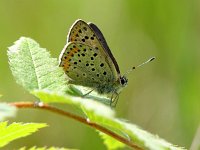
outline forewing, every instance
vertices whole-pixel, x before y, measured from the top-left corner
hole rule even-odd
[[[115,79],[112,70],[106,60],[105,56],[98,50],[88,45],[85,45],[79,42],[69,42],[63,50],[61,54],[60,60],[60,64],[59,65],[64,68],[64,70],[74,84],[79,84],[84,86],[93,87],[98,87],[100,84],[113,83]]]
[[[118,74],[120,75],[120,72],[119,67],[117,63],[117,62],[112,54],[112,53],[103,35],[99,28],[94,24],[93,23],[89,23],[89,26],[92,28],[96,35],[98,40],[99,40],[104,49],[110,57],[115,67]]]
[[[95,25],[91,23],[87,24],[87,23],[81,20],[77,20],[72,26],[69,33],[67,40],[69,42],[79,42],[90,47],[91,47],[96,50],[99,50],[100,55],[104,56],[105,58],[105,59],[113,72],[114,78],[115,76],[116,80],[119,78],[120,74],[119,68],[116,61],[111,52],[101,32]]]

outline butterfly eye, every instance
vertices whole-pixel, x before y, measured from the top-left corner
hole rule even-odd
[[[125,77],[124,76],[120,77],[120,82],[122,86],[126,86],[128,81],[129,80]]]

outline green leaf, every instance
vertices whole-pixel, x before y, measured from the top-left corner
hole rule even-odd
[[[185,149],[175,146],[168,142],[160,138],[156,135],[154,135],[144,130],[133,124],[127,122],[115,117],[115,112],[111,109],[105,105],[96,101],[90,99],[86,99],[58,94],[54,92],[44,91],[33,91],[32,93],[39,98],[40,98],[41,101],[46,102],[54,102],[65,103],[71,105],[75,105],[79,109],[88,117],[88,121],[97,123],[104,127],[121,136],[132,142],[143,149],[158,150],[164,150],[168,149],[173,150],[181,150]],[[123,147],[125,145],[115,142],[113,146],[112,144],[114,139],[111,140],[109,136],[109,138],[105,136],[104,135],[105,142],[108,149],[115,149]]]
[[[28,148],[24,147],[19,149],[20,150],[79,150],[77,149],[73,149],[65,148],[51,147],[47,148],[49,147],[39,147],[33,146],[35,147]]]
[[[107,149],[112,150],[119,149],[120,148],[124,148],[125,146],[126,145],[118,141],[110,136],[108,136],[108,135],[101,132],[99,132],[100,135],[104,141],[105,146],[106,144]]]
[[[76,106],[82,113],[88,117],[88,121],[96,123],[125,138],[129,141],[131,141],[136,145],[144,149],[160,150],[171,149],[176,150],[180,150],[184,148],[174,146],[164,140],[141,129],[135,125],[126,122],[120,119],[115,117],[115,112],[104,104],[97,102],[100,101],[108,104],[109,100],[103,97],[103,98],[95,94],[91,96],[91,94],[86,97],[89,99],[83,98],[75,97],[64,94],[67,89],[68,93],[76,95],[82,95],[83,91],[82,88],[77,88],[77,86],[70,86],[72,87],[66,85],[66,78],[63,71],[57,65],[56,59],[50,58],[50,54],[44,49],[39,47],[37,43],[31,39],[27,38],[20,38],[15,44],[14,46],[10,47],[8,52],[10,67],[17,82],[23,86],[33,94],[38,97],[41,101],[49,103],[67,103],[65,104]],[[114,142],[115,139],[113,139],[108,136],[102,136],[108,149],[115,149],[123,147],[125,145],[118,142]]]
[[[42,123],[25,123],[27,124],[19,123],[13,123],[9,125],[8,126],[7,122],[1,122],[0,125],[0,147],[2,147],[9,143],[10,142],[16,139],[27,136],[35,132],[39,129],[47,126],[46,124]]]
[[[10,105],[5,103],[0,103],[0,121],[2,121],[6,119],[4,118],[13,117],[14,117],[16,113],[17,110],[16,107]]]
[[[53,58],[50,58],[50,53],[45,50],[47,49],[41,48],[40,48],[39,44],[33,40],[29,38],[22,37],[17,41],[16,41],[14,45],[9,48],[8,53],[9,62],[11,70],[18,84],[22,85],[25,89],[30,90],[28,91],[35,89],[46,89],[55,91],[60,92],[65,92],[69,90],[66,84],[66,77],[64,73],[60,67],[58,67],[58,63],[57,59]]]

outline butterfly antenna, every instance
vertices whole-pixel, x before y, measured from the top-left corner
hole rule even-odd
[[[138,68],[154,60],[156,58],[154,57],[151,58],[141,64],[137,66],[132,67],[132,68],[125,73],[125,75],[129,74],[131,72],[137,68]]]

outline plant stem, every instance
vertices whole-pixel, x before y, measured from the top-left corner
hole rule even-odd
[[[42,103],[38,103],[38,106],[36,103],[32,102],[12,102],[14,103],[9,103],[9,104],[18,108],[33,108],[47,110],[52,112],[55,113],[62,115],[66,117],[68,117],[75,120],[87,125],[100,131],[110,136],[127,145],[137,150],[142,150],[142,148],[141,148],[133,143],[133,142],[121,136],[102,126],[94,122],[91,122],[85,118],[79,116],[66,111],[64,111],[55,107],[51,106],[47,104]]]

